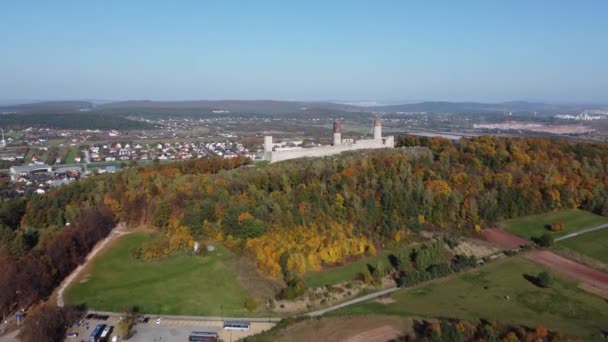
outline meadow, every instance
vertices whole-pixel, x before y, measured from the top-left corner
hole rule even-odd
[[[590,212],[578,209],[565,209],[567,210],[554,211],[547,213],[521,217],[504,221],[500,223],[501,227],[513,233],[527,238],[536,237],[550,231],[545,226],[555,222],[560,222],[564,224],[564,231],[552,234],[556,237],[562,236],[581,229],[588,228],[608,223],[608,217],[597,215]]]
[[[592,258],[605,264],[608,264],[608,229],[587,233],[557,242],[558,246],[567,248],[585,256]]]
[[[233,270],[228,265],[234,257],[229,251],[220,245],[215,246],[216,250],[204,256],[179,255],[153,261],[137,260],[131,256],[131,250],[149,240],[150,236],[144,233],[132,233],[121,238],[117,244],[95,259],[90,268],[88,273],[67,290],[66,299],[69,304],[86,304],[89,309],[119,312],[126,306],[137,306],[141,312],[152,314],[198,315],[211,316],[235,316],[254,315],[244,309],[243,304],[248,294],[239,284]]]
[[[480,269],[459,276],[440,279],[415,288],[402,290],[391,295],[393,303],[372,301],[351,306],[337,311],[336,315],[355,314],[382,314],[409,317],[447,317],[474,320],[484,319],[532,326],[543,325],[567,334],[579,336],[586,340],[596,339],[599,332],[598,328],[608,322],[608,303],[603,299],[579,290],[575,281],[553,274],[554,282],[550,288],[540,288],[525,278],[525,275],[534,276],[545,269],[520,257],[515,257],[488,265]]]
[[[327,285],[333,285],[344,282],[352,281],[361,273],[366,269],[368,264],[374,266],[379,262],[383,264],[385,268],[391,267],[388,258],[391,253],[390,251],[382,251],[375,256],[362,258],[358,260],[347,263],[343,265],[333,267],[329,267],[317,272],[308,272],[304,274],[303,279],[307,287],[321,287]]]

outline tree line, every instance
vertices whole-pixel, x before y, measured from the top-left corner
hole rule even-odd
[[[17,308],[26,308],[44,299],[50,295],[56,286],[78,266],[97,242],[106,236],[111,230],[115,223],[111,212],[104,206],[85,210],[76,221],[62,229],[22,257],[14,258],[0,257],[0,311],[5,314]]]

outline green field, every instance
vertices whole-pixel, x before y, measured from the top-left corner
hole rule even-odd
[[[351,306],[337,311],[337,314],[384,314],[415,317],[449,317],[473,320],[483,319],[496,320],[507,323],[523,324],[533,327],[540,324],[562,332],[582,337],[589,341],[598,332],[598,327],[604,327],[608,321],[608,303],[600,298],[587,293],[577,288],[577,284],[572,280],[555,276],[555,281],[551,288],[541,289],[524,278],[524,274],[537,275],[543,268],[520,257],[515,257],[510,259],[488,265],[479,270],[458,277],[439,280],[427,285],[412,289],[406,289],[393,294],[394,303],[384,304],[374,301]]]
[[[353,280],[356,276],[367,268],[367,264],[375,265],[380,260],[386,268],[390,266],[388,258],[390,251],[383,251],[372,257],[366,257],[350,263],[340,266],[328,268],[318,272],[309,272],[304,275],[303,279],[307,287],[321,287],[325,285],[332,285]]]
[[[131,249],[150,239],[149,235],[142,233],[133,233],[124,237],[114,246],[94,261],[89,278],[85,283],[76,283],[68,291],[66,295],[67,302],[74,304],[86,303],[91,309],[119,312],[126,305],[137,305],[142,312],[153,314],[198,315],[217,316],[222,315],[222,305],[224,316],[252,316],[242,307],[247,294],[237,281],[235,274],[227,264],[233,257],[231,253],[220,245],[216,246],[216,250],[205,256],[190,256],[184,255],[171,257],[157,261],[136,261],[131,256]]]
[[[69,152],[67,156],[66,155],[65,163],[68,164],[74,164],[76,156],[78,155],[80,151],[78,147],[77,146],[73,146],[69,148]]]
[[[598,231],[587,233],[557,242],[558,246],[573,250],[577,253],[581,254],[599,261],[608,265],[608,229]]]
[[[601,224],[608,223],[608,217],[601,216],[585,211],[577,209],[568,209],[566,210],[556,211],[543,214],[527,216],[519,218],[503,221],[500,226],[518,235],[529,238],[538,236],[550,231],[545,228],[545,225],[555,222],[562,222],[565,226],[564,231],[553,234],[557,237],[585,228],[593,227]]]

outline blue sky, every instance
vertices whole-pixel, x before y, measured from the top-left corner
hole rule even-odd
[[[608,102],[608,1],[298,1],[24,1],[0,2],[0,100],[13,99],[238,99],[411,101],[424,100],[475,101],[534,100],[557,102]]]

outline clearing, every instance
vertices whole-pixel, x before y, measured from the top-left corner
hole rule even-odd
[[[560,222],[564,224],[564,231],[552,234],[556,237],[562,236],[584,228],[594,227],[603,224],[608,223],[608,218],[578,209],[567,209],[565,210],[555,211],[543,214],[534,215],[517,218],[504,221],[500,224],[501,227],[516,234],[527,238],[536,237],[550,231],[545,226],[554,222]]]
[[[576,281],[558,275],[554,275],[554,282],[551,288],[541,289],[526,279],[524,275],[535,275],[546,269],[521,257],[515,257],[496,262],[457,277],[451,277],[437,280],[425,285],[395,292],[391,296],[396,302],[388,304],[383,304],[373,301],[355,305],[341,309],[335,314],[384,314],[411,317],[448,317],[472,320],[486,319],[531,326],[542,325],[568,334],[580,336],[585,340],[595,339],[599,332],[598,327],[603,327],[608,320],[608,303],[599,297],[587,293],[579,289]]]
[[[136,260],[131,256],[131,250],[150,239],[150,235],[145,233],[132,233],[121,238],[114,247],[105,251],[93,261],[88,274],[84,275],[66,291],[66,302],[74,304],[84,303],[91,309],[104,311],[121,312],[126,305],[135,305],[148,314],[162,314],[216,316],[256,316],[243,309],[243,303],[248,294],[240,285],[233,270],[227,265],[235,257],[221,245],[215,245],[216,249],[205,256],[180,255],[152,261]]]
[[[357,275],[365,270],[368,264],[374,266],[380,261],[384,266],[386,268],[390,267],[388,256],[393,252],[384,250],[380,252],[375,256],[362,258],[356,261],[348,262],[341,266],[329,267],[317,272],[308,272],[304,274],[303,279],[307,287],[313,288],[328,285],[333,285],[354,280]]]

